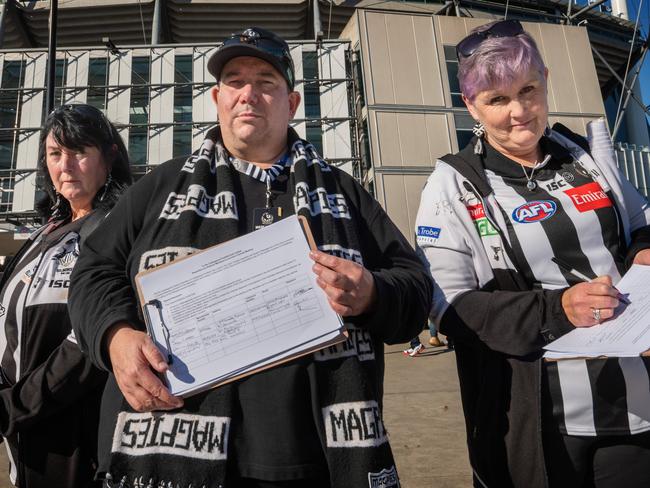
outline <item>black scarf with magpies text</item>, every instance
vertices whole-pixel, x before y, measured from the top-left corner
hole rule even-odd
[[[381,412],[382,374],[374,353],[382,349],[368,331],[346,323],[350,334],[348,341],[314,353],[305,366],[310,386],[303,394],[310,397],[313,417],[329,470],[332,488],[356,487],[397,488],[399,483]],[[182,409],[171,412],[137,413],[124,402],[115,426],[106,485],[113,488],[226,488],[229,456],[229,433],[232,429],[233,409],[237,386],[235,382],[187,398]],[[153,229],[149,229],[148,249],[191,249],[190,243],[202,248],[236,238],[241,232],[238,223],[238,201],[243,198],[234,186],[235,170],[220,140],[220,130],[218,126],[209,131],[200,149],[189,157],[178,173],[176,181],[163,209],[150,210],[160,214]],[[363,264],[357,221],[361,218],[357,209],[349,205],[333,169],[319,157],[313,146],[289,129],[288,140],[291,166],[289,180],[296,214],[307,218],[319,249]],[[211,205],[201,205],[201,195],[214,195]],[[210,217],[210,226],[202,225]],[[188,239],[208,233],[200,239]]]

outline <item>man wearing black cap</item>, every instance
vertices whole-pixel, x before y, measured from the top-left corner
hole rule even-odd
[[[294,68],[287,43],[269,31],[253,27],[227,39],[209,60],[208,68],[218,81],[212,92],[220,123],[208,131],[205,141],[193,155],[163,163],[133,186],[97,231],[87,240],[72,277],[70,308],[77,339],[94,363],[112,373],[104,398],[100,439],[100,473],[117,486],[248,487],[399,487],[399,483],[382,418],[383,343],[403,342],[411,338],[426,319],[433,287],[417,256],[376,201],[347,174],[325,163],[309,142],[301,140],[289,124],[301,100],[294,90]],[[350,338],[346,342],[183,400],[171,395],[157,376],[168,368],[162,356],[145,333],[132,281],[136,273],[231,239],[294,213],[307,217],[319,250],[311,253],[319,283],[334,310],[344,317]]]
[[[287,43],[271,32],[258,28],[252,28],[225,41],[222,47],[209,59],[208,70],[219,82],[212,90],[212,95],[217,108],[223,143],[231,155],[263,169],[269,168],[282,159],[287,151],[287,125],[294,115],[300,102],[300,94],[294,90],[294,67]]]

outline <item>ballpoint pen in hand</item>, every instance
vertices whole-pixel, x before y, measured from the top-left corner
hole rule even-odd
[[[550,259],[564,271],[570,274],[584,282],[589,282],[596,278],[595,276],[591,278],[573,268],[565,262],[555,257],[553,257]],[[618,299],[625,304],[631,304],[628,298],[617,290],[618,295],[617,296]]]

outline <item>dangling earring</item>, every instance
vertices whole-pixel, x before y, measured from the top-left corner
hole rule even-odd
[[[100,196],[99,200],[101,203],[104,199],[107,193],[109,186],[113,183],[112,174],[109,173],[108,177],[104,186],[104,189],[101,196]]]
[[[547,137],[550,137],[552,131],[550,125],[549,127],[548,123],[544,131],[543,135]]]
[[[55,194],[55,200],[54,204],[50,207],[51,213],[51,218],[58,218],[61,208],[61,196],[56,190],[54,186],[53,185],[53,190]]]
[[[477,138],[477,141],[474,147],[474,154],[482,154],[484,149],[482,140],[485,133],[485,129],[483,125],[480,121],[477,121],[475,125],[473,126],[472,131]]]

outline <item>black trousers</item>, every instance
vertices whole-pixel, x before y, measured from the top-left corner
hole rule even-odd
[[[545,428],[543,435],[544,454],[551,488],[650,488],[650,432],[635,435],[590,437],[563,435],[555,428]]]

